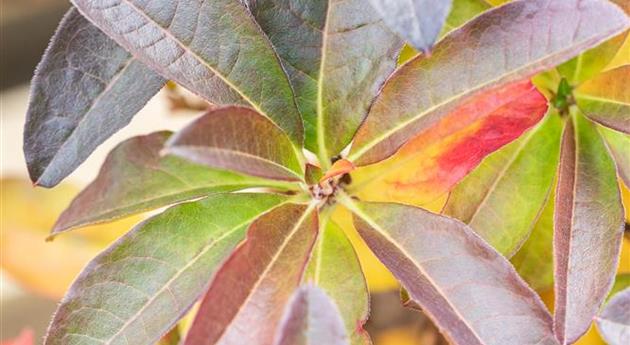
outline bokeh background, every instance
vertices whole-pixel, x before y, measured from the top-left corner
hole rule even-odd
[[[147,215],[134,217],[113,223],[86,228],[60,236],[53,242],[46,242],[45,238],[57,217],[75,195],[95,177],[106,155],[116,144],[129,137],[164,129],[176,130],[201,113],[206,105],[173,85],[162,90],[134,119],[132,123],[102,145],[86,162],[55,189],[33,188],[29,180],[22,152],[22,130],[29,97],[28,91],[30,78],[57,24],[69,6],[67,0],[1,0],[0,13],[0,127],[1,131],[0,182],[0,345],[40,344],[48,323],[57,303],[80,270],[88,261],[115,239]],[[372,294],[371,317],[368,328],[376,345],[429,345],[446,344],[433,325],[422,314],[400,307],[398,287],[389,274],[372,258],[363,253],[362,261],[369,274],[369,283]],[[630,239],[626,235],[620,271],[630,273]],[[578,343],[594,345],[604,344],[593,329]],[[551,306],[553,297],[549,291],[539,291],[546,303]],[[630,205],[630,192],[624,187],[624,205]],[[630,220],[630,207],[626,206],[626,218]]]

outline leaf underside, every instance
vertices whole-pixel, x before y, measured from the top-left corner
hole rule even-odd
[[[31,86],[31,94],[24,133],[24,152],[31,179],[38,186],[53,187],[78,167],[101,143],[130,122],[132,118],[164,85],[165,80],[141,63],[92,24],[73,7],[64,17],[36,70]]]
[[[630,343],[630,287],[614,295],[603,311],[596,319],[597,326],[600,333],[609,345],[622,345]]]
[[[567,122],[562,141],[554,220],[555,303],[554,330],[561,344],[570,344],[576,341],[589,327],[612,285],[619,258],[624,226],[622,206],[616,178],[615,165],[594,125],[579,113],[575,113]]]
[[[430,51],[444,25],[452,5],[450,0],[370,0],[371,4],[380,14],[391,29],[396,32],[416,49],[426,53]]]
[[[287,306],[273,345],[313,345],[317,344],[336,345],[349,345],[348,337],[345,331],[343,321],[340,316],[338,308],[322,289],[310,285],[305,285],[296,291],[287,305]]]
[[[539,298],[520,278],[509,262],[477,236],[471,229],[461,222],[417,208],[400,204],[355,202],[351,201],[345,204],[355,212],[354,221],[360,234],[379,259],[389,268],[409,293],[410,298],[430,317],[453,344],[469,345],[474,344],[556,344],[552,331],[552,319]]]

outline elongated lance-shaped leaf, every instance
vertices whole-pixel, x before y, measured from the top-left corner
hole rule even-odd
[[[541,124],[521,138],[489,156],[451,192],[443,213],[465,222],[498,251],[508,258],[512,257],[528,237],[544,205],[552,185],[558,161],[562,123],[557,113],[551,112]]]
[[[92,261],[76,280],[62,301],[51,324],[45,341],[45,345],[90,344],[115,344],[152,345],[178,321],[203,292],[219,265],[245,236],[248,224],[267,211],[286,201],[286,197],[270,194],[250,194],[240,193],[215,195],[203,200],[178,205],[140,224]]]
[[[605,72],[588,81],[575,90],[576,101],[581,110],[591,119],[603,125],[625,133],[630,134],[630,65],[625,65]]]
[[[217,274],[205,296],[185,340],[185,345],[224,345],[231,344],[272,345],[274,335],[282,316],[284,306],[300,283],[307,262],[318,231],[317,211],[312,206],[290,204],[278,208],[258,219],[249,228],[246,241],[240,245]]]
[[[363,273],[356,253],[350,241],[346,236],[342,228],[330,219],[326,218],[321,221],[319,234],[306,270],[304,280],[305,282],[314,284],[325,291],[336,304],[341,314],[351,345],[370,345],[369,336],[362,326],[367,321],[369,310],[369,295]]]
[[[294,143],[301,145],[303,136],[303,127],[290,84],[278,58],[270,43],[245,6],[239,0],[162,0],[149,2],[142,0],[73,0],[74,5],[90,20],[139,59],[169,79],[175,81],[214,104],[240,103],[249,105],[271,119],[288,134]]]
[[[339,310],[331,298],[322,290],[312,285],[305,285],[295,292],[287,306],[284,316],[277,333],[273,345],[316,345],[320,344],[333,345],[349,345],[350,343]]]
[[[630,287],[614,295],[603,311],[596,319],[596,321],[599,332],[609,345],[624,345],[630,343]]]
[[[132,138],[118,145],[107,157],[96,179],[78,195],[61,215],[53,229],[53,234],[91,224],[106,222],[178,202],[192,199],[218,192],[224,192],[253,187],[271,187],[282,189],[289,187],[287,183],[268,180],[238,174],[226,171],[209,169],[174,156],[160,156],[160,152],[171,133],[165,131]]]
[[[379,201],[394,201],[424,206],[444,195],[481,162],[484,157],[519,137],[524,131],[537,123],[544,115],[548,107],[548,103],[544,96],[528,81],[522,81],[496,90],[492,90],[478,96],[454,110],[438,123],[409,141],[396,155],[380,163],[360,168],[352,173],[353,182],[350,188],[364,200]]]
[[[372,106],[369,115],[357,133],[349,157],[355,164],[364,165],[377,162],[391,155],[409,139],[438,122],[456,106],[485,90],[529,77],[566,60],[614,35],[618,34],[630,26],[630,20],[618,7],[604,0],[523,0],[515,1],[482,14],[449,35],[436,46],[431,57],[420,55],[401,67],[390,77]]]
[[[303,169],[300,162],[301,152],[296,151],[288,136],[270,120],[249,108],[237,106],[230,106],[222,108],[213,109],[174,135],[167,143],[165,153],[172,154],[182,157],[194,162],[212,167],[234,170],[251,175],[274,179],[297,181],[303,179]]]
[[[553,222],[554,212],[555,192],[552,190],[542,211],[533,228],[529,237],[516,254],[511,258],[511,262],[519,274],[528,284],[533,289],[539,291],[544,291],[553,288],[554,277],[553,254]]]
[[[344,204],[354,212],[354,222],[360,234],[375,254],[392,272],[407,291],[412,301],[422,307],[423,311],[432,319],[452,344],[469,345],[482,344],[486,345],[527,344],[556,344],[552,330],[552,319],[539,297],[522,280],[508,261],[476,235],[472,229],[457,220],[428,212],[422,209],[400,204],[358,202],[345,199]]]
[[[630,134],[620,132],[601,126],[598,129],[605,141],[616,163],[618,174],[627,186],[630,186]]]
[[[554,223],[555,300],[554,329],[558,340],[563,344],[572,344],[587,330],[605,298],[612,284],[617,266],[624,226],[624,215],[616,178],[615,165],[594,125],[579,113],[574,112],[567,122],[563,136],[556,199]]]
[[[572,85],[578,85],[596,76],[607,67],[609,63],[613,60],[627,37],[627,31],[605,42],[596,47],[589,50],[581,54],[557,67],[558,72]]]
[[[396,32],[416,49],[425,53],[429,53],[439,34],[445,22],[451,8],[452,0],[371,0],[369,1],[382,17],[384,21],[392,30]]]
[[[309,1],[293,0],[248,0],[249,6],[254,16],[273,43],[285,67],[294,88],[298,105],[304,118],[306,134],[305,144],[308,149],[318,154],[323,168],[328,168],[328,160],[347,146],[366,114],[369,106],[385,79],[396,66],[396,56],[403,43],[393,33],[386,28],[375,11],[362,0],[313,0]]]
[[[53,187],[78,167],[101,143],[130,122],[132,118],[164,85],[165,80],[137,60],[82,16],[74,7],[64,17],[36,70],[31,86],[31,94],[24,133],[24,152],[31,180],[37,185]]]

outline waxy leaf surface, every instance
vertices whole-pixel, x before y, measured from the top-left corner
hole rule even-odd
[[[350,188],[355,191],[365,200],[380,201],[395,201],[423,206],[435,200],[446,193],[480,163],[484,157],[519,137],[524,131],[537,123],[544,115],[548,107],[546,98],[528,81],[524,81],[482,94],[457,108],[435,125],[415,137],[404,146],[391,158],[377,164],[360,168],[352,173],[353,181]]]
[[[379,259],[389,268],[408,292],[412,301],[421,306],[423,311],[432,319],[452,344],[470,345],[479,344],[556,344],[552,331],[552,319],[539,298],[520,278],[508,261],[476,235],[471,228],[454,219],[434,214],[419,208],[399,204],[354,202],[346,200],[345,204],[355,213],[354,222],[360,234]]]
[[[618,34],[630,26],[630,20],[619,8],[604,0],[523,0],[510,3],[482,14],[449,35],[436,45],[430,57],[420,55],[402,66],[390,77],[372,106],[369,115],[357,133],[348,159],[360,166],[377,162],[390,156],[412,137],[437,123],[457,106],[484,91],[496,87],[527,78],[566,60],[614,35]]]
[[[614,295],[603,311],[596,319],[598,329],[603,338],[606,340],[609,345],[624,345],[630,343],[630,287]]]
[[[273,186],[275,182],[225,171],[208,169],[207,167],[191,163],[181,158],[170,156],[160,156],[160,151],[164,148],[164,144],[171,135],[171,132],[157,132],[149,135],[131,138],[117,146],[106,159],[97,178],[77,196],[59,218],[53,229],[53,234],[91,224],[105,222],[182,201],[204,196],[211,193],[231,191],[250,187]]]
[[[605,72],[590,80],[575,90],[578,105],[583,112],[591,119],[613,129],[630,134],[630,65],[625,65]]]
[[[387,29],[378,15],[364,0],[248,0],[249,6],[255,18],[272,42],[285,67],[294,89],[298,105],[304,118],[306,135],[305,145],[311,151],[319,154],[322,167],[327,169],[328,159],[338,154],[349,142],[365,116],[369,106],[385,79],[396,66],[396,56],[403,43],[392,32]]]
[[[45,345],[88,344],[118,344],[151,345],[158,341],[192,305],[203,292],[219,265],[245,236],[247,226],[264,212],[286,201],[285,197],[269,194],[221,194],[199,201],[178,205],[140,224],[92,261],[79,276],[62,301],[49,329]]]
[[[194,162],[212,167],[233,170],[251,175],[280,180],[291,180],[296,181],[302,179],[303,172],[298,154],[287,135],[271,121],[250,108],[235,106],[230,106],[222,108],[213,109],[177,133],[168,141],[165,152],[182,157]]]
[[[630,186],[630,134],[623,133],[604,127],[599,127],[599,131],[604,139],[612,155],[616,162],[619,177],[623,180],[626,186]],[[630,207],[629,205],[625,207]]]
[[[554,330],[560,343],[572,344],[587,330],[605,298],[612,284],[617,266],[623,234],[624,216],[616,176],[615,166],[594,124],[578,113],[574,113],[567,122],[563,136],[557,187],[554,224],[555,303]]]
[[[452,191],[443,212],[468,224],[487,242],[506,257],[512,257],[529,235],[547,199],[557,167],[562,127],[562,123],[557,113],[550,113],[542,123],[521,138],[489,156]]]
[[[519,274],[529,285],[534,290],[542,291],[553,288],[554,277],[553,256],[553,224],[555,195],[552,190],[547,201],[528,238],[516,254],[510,260]]]
[[[71,9],[64,17],[36,70],[31,86],[31,94],[24,135],[24,150],[31,180],[36,184],[46,187],[53,187],[78,167],[101,143],[130,122],[132,118],[164,85],[165,80],[146,67],[87,20],[75,9]]]
[[[331,220],[327,219],[322,222],[318,238],[305,273],[304,282],[313,284],[322,289],[336,304],[341,314],[351,345],[366,345],[370,344],[368,333],[362,327],[367,320],[369,309],[369,296],[363,273],[356,253],[350,241],[339,226]]]
[[[226,104],[239,103],[249,105],[270,118],[290,136],[294,143],[301,144],[303,136],[303,127],[290,84],[280,62],[269,41],[244,5],[239,0],[162,0],[149,2],[142,0],[73,0],[74,5],[96,25],[143,62],[165,76],[215,104]]]
[[[216,275],[207,292],[184,342],[187,345],[201,345],[228,344],[271,345],[276,330],[282,317],[283,309],[300,282],[318,231],[317,212],[310,206],[290,204],[278,208],[256,220],[250,227],[245,242],[240,245]]]
[[[428,53],[437,39],[451,8],[452,0],[370,0],[370,2],[383,18],[385,22],[392,30],[396,32],[416,49]]]
[[[306,285],[297,290],[288,304],[273,345],[317,345],[321,344],[332,345],[349,345],[350,343],[342,320],[336,305],[324,291],[314,286]]]

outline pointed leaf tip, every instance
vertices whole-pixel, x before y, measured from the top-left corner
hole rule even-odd
[[[308,284],[303,286],[296,291],[287,305],[285,311],[283,318],[276,333],[274,345],[306,345],[315,344],[338,345],[350,345],[350,343],[338,308],[328,295],[321,289],[312,284]]]

